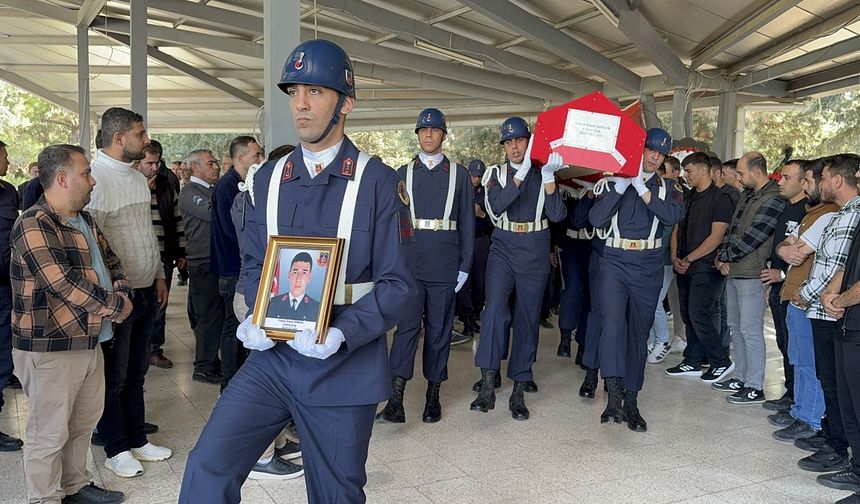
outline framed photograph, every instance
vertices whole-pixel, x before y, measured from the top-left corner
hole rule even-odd
[[[318,343],[324,342],[329,325],[344,243],[344,239],[336,238],[273,236],[269,241],[265,257],[252,321],[263,329],[270,338],[277,340],[292,340],[297,333],[305,329],[317,330],[319,334]]]

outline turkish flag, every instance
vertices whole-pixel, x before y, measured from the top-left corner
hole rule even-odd
[[[276,263],[273,275],[271,296],[273,297],[279,294],[279,286],[280,266],[280,262]]]

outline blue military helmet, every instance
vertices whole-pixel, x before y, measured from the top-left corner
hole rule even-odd
[[[478,159],[474,159],[468,164],[468,169],[470,176],[477,177],[483,177],[485,170],[485,164],[482,160]]]
[[[669,155],[672,145],[672,139],[670,135],[666,130],[659,128],[652,128],[647,131],[645,146],[646,147],[661,153],[665,155]]]
[[[428,108],[421,111],[416,122],[415,133],[416,133],[423,128],[436,128],[440,129],[447,134],[447,128],[445,116],[440,110],[433,108]]]
[[[329,88],[349,97],[355,98],[354,72],[350,58],[343,49],[334,43],[323,39],[313,39],[301,43],[292,51],[285,64],[281,78],[277,86],[286,93],[288,85],[295,84],[317,85]]]
[[[503,122],[500,129],[500,144],[504,144],[505,141],[518,138],[528,138],[531,136],[528,125],[524,119],[519,117],[510,117]]]

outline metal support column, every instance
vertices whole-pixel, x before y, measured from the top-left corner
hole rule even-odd
[[[289,109],[289,97],[276,87],[289,53],[300,43],[300,0],[264,0],[263,8],[264,18],[264,85],[263,138],[259,139],[268,151],[285,144],[297,145],[298,141]]]
[[[90,125],[91,120],[90,113],[89,65],[89,52],[88,27],[77,27],[77,63],[78,85],[78,103],[79,125],[80,136],[79,145],[89,153],[90,149],[91,136]]]
[[[737,108],[734,145],[734,152],[732,153],[732,157],[738,157],[745,153],[745,138],[746,116],[746,106],[741,106]]]
[[[145,121],[147,114],[147,0],[130,0],[130,49],[131,71],[131,110],[143,116]]]
[[[671,135],[674,140],[679,140],[685,136],[685,121],[687,109],[686,98],[686,89],[682,87],[674,87],[672,114]]]
[[[738,112],[737,107],[737,96],[736,92],[730,91],[720,93],[719,100],[719,106],[715,144],[714,149],[718,156],[725,161],[734,157],[736,138],[737,116]]]
[[[661,124],[657,115],[655,98],[653,94],[642,94],[640,97],[640,101],[642,105],[642,109],[646,130],[655,127],[661,127]]]

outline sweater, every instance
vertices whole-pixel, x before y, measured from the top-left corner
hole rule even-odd
[[[157,278],[164,279],[165,275],[160,258],[158,243],[154,230],[150,210],[151,192],[145,177],[129,164],[112,158],[99,149],[95,159],[91,164],[92,176],[96,181],[89,203],[86,208],[98,225],[122,263],[122,267],[132,287],[136,289],[151,287]]]

